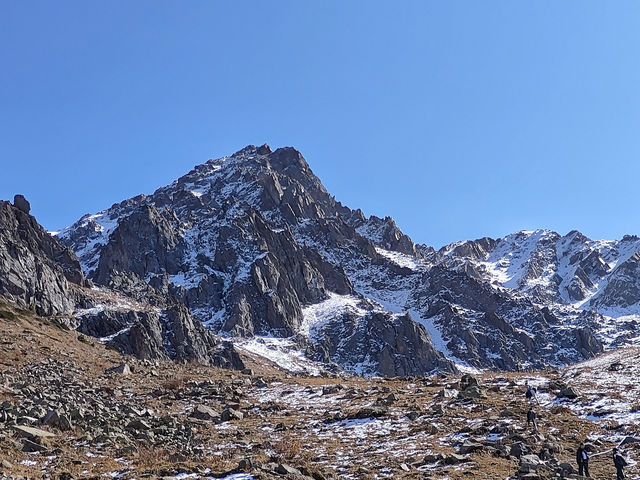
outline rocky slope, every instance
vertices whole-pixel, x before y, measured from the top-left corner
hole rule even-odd
[[[527,242],[484,239],[452,245],[437,252],[428,247],[415,245],[389,218],[367,217],[342,205],[328,193],[299,152],[292,148],[272,149],[249,146],[228,157],[209,161],[151,195],[140,195],[83,218],[58,234],[58,238],[76,252],[86,275],[96,283],[117,289],[123,274],[128,279],[127,290],[144,291],[151,288],[182,303],[210,329],[236,339],[262,337],[289,339],[312,358],[335,363],[350,371],[365,374],[412,375],[454,370],[457,366],[516,370],[568,363],[591,357],[613,342],[605,329],[614,329],[618,344],[630,340],[623,322],[609,322],[602,312],[625,305],[632,309],[639,298],[637,294],[632,240],[626,239],[607,250],[585,240],[576,248],[569,239],[556,245],[563,253],[554,253],[541,242],[540,248],[526,249]],[[579,305],[563,300],[581,296],[590,300]],[[551,262],[561,274],[549,274]],[[603,265],[590,251],[598,251]]]
[[[618,445],[632,462],[640,453],[638,405],[632,401],[640,392],[637,349],[621,350],[566,370],[529,373],[486,373],[482,376],[450,375],[427,378],[366,378],[344,375],[320,378],[288,375],[269,367],[262,358],[242,358],[251,369],[242,373],[194,364],[143,360],[124,356],[92,339],[61,328],[56,323],[0,302],[0,479],[176,478],[243,480],[302,479],[520,479],[575,478],[575,448],[584,439],[591,454],[591,472],[594,478],[614,478],[610,450]],[[530,404],[524,398],[524,381],[538,388],[536,399]],[[538,432],[525,422],[529,404],[538,414]],[[635,479],[640,471],[633,461],[626,474]]]

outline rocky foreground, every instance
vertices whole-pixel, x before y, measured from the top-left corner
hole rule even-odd
[[[640,443],[636,443],[638,404],[630,401],[637,396],[637,351],[565,371],[547,371],[536,374],[493,374],[391,379],[347,377],[295,377],[249,357],[243,359],[248,367],[243,373],[198,365],[143,361],[121,355],[94,340],[0,301],[0,478],[65,479],[108,478],[225,478],[229,479],[316,478],[435,478],[439,479],[574,478],[576,441],[586,439],[592,454],[591,472],[595,478],[612,478],[615,474],[609,454],[595,456],[621,443],[628,458],[640,458]],[[526,426],[525,379],[540,389],[534,407],[538,414],[539,433]],[[608,377],[616,384],[626,379],[626,392],[601,388]],[[629,468],[630,479],[640,473],[634,465]]]

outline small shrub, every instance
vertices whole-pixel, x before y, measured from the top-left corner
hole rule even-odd
[[[2,318],[13,321],[13,320],[17,319],[16,318],[15,314],[9,311],[5,310],[0,310],[0,318]]]
[[[182,379],[172,379],[165,381],[163,384],[163,388],[166,390],[179,390],[183,388],[184,387],[184,383]]]
[[[276,443],[273,444],[273,449],[276,453],[278,455],[288,460],[292,460],[297,458],[301,455],[302,446],[300,441],[298,438],[294,438],[290,436],[286,436]]]

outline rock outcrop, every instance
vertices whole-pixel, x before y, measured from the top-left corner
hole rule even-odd
[[[28,214],[29,209],[16,200],[17,207],[5,201],[0,201],[0,294],[20,306],[34,309],[39,315],[62,315],[72,313],[75,308],[77,293],[73,286],[83,286],[85,282],[81,267],[72,250],[59,242],[42,228],[33,217]]]
[[[79,262],[73,251],[45,231],[32,216],[27,213],[28,208],[20,208],[2,200],[0,207],[0,295],[19,306],[32,309],[41,316],[57,316],[60,322],[77,329],[82,333],[100,338],[125,353],[148,359],[191,361],[203,364],[243,369],[244,364],[231,345],[225,342],[204,327],[199,319],[195,318],[186,306],[178,300],[147,285],[133,273],[125,275],[114,272],[106,281],[119,288],[118,294],[107,289],[98,292],[90,289],[91,283],[85,279]],[[128,266],[135,265],[142,259],[137,256]],[[124,247],[123,252],[132,251]],[[122,258],[128,259],[126,252]]]

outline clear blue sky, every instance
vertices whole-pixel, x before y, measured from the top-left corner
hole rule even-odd
[[[456,240],[503,235],[520,229],[551,228],[563,233],[575,228],[596,239],[638,233],[638,182],[640,174],[640,2],[585,1],[405,1],[399,2],[357,1],[84,1],[0,2],[0,199],[10,199],[19,191],[31,201],[34,215],[48,229],[60,229],[82,216],[139,193],[151,193],[206,160],[232,153],[248,144],[293,145],[301,151],[330,192],[347,205],[380,216],[391,215],[416,242],[439,246]]]

